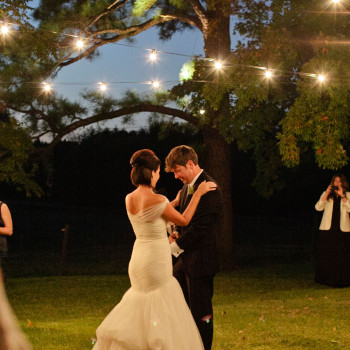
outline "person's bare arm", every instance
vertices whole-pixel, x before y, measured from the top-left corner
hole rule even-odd
[[[12,219],[10,211],[8,207],[4,202],[1,206],[1,216],[4,223],[4,227],[0,227],[0,234],[4,235],[11,236],[13,232],[13,226]]]
[[[169,203],[166,207],[163,213],[163,217],[167,220],[179,226],[187,226],[191,220],[196,210],[201,197],[201,196],[210,191],[216,190],[217,185],[213,182],[209,182],[203,181],[198,187],[192,196],[191,200],[189,204],[183,214],[182,214],[175,210],[173,206]]]

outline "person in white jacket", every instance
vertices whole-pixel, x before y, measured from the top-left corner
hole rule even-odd
[[[350,193],[348,192],[349,186],[347,181],[344,175],[339,174],[333,176],[331,183],[323,193],[315,206],[316,210],[323,211],[323,215],[319,229],[319,233],[316,245],[316,265],[315,282],[336,287],[343,287],[350,286],[350,219],[349,215],[350,211]]]

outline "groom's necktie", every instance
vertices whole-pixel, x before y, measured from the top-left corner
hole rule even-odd
[[[190,197],[193,193],[193,186],[189,185],[187,185],[185,191],[184,199],[183,204],[184,208],[186,208],[189,201]]]
[[[185,209],[185,205],[187,197],[188,191],[187,192],[188,188],[188,185],[185,185],[187,186],[183,189],[183,193],[182,200],[180,203],[180,207],[181,213],[183,213]]]

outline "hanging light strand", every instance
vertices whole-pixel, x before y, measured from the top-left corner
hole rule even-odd
[[[140,47],[128,44],[114,43],[113,44],[132,48],[145,50],[150,52],[150,61],[156,61],[159,53],[186,57],[197,60],[207,61],[213,64],[214,68],[219,71],[224,67],[231,67],[225,63],[225,66],[222,61],[210,58],[184,54],[180,53]],[[248,65],[240,65],[247,68],[248,67],[261,70],[264,70],[266,79],[272,79],[276,74],[280,76],[290,74],[295,76],[316,78],[320,83],[324,83],[328,80],[324,74],[307,73],[297,72],[292,72],[272,70],[265,67],[252,66]],[[77,50],[83,50],[87,43],[91,43],[88,38],[83,38],[78,35],[66,33],[61,33],[54,31],[39,29],[44,31],[62,35],[77,39],[75,43]],[[3,21],[0,21],[0,34],[5,35],[9,32],[11,27],[20,26],[20,24],[16,24]],[[43,89],[47,92],[51,91],[52,87],[48,82],[43,83]],[[108,84],[123,84],[127,83],[138,84],[145,84],[145,82],[111,82]],[[107,89],[107,85],[104,81],[103,83],[97,83],[101,91],[105,91]],[[159,80],[152,80],[151,84],[153,88],[159,88],[160,84]],[[339,0],[331,0],[334,5],[339,5],[343,1]],[[65,85],[86,85],[86,83],[68,83]],[[211,83],[212,81],[199,80],[196,82]],[[178,83],[181,81],[176,81],[172,83]],[[5,82],[1,82],[2,85]],[[334,14],[333,10],[332,14]]]

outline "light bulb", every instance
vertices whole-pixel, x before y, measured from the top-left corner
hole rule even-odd
[[[100,82],[98,83],[99,85],[99,89],[103,92],[107,90],[107,84],[104,82]]]
[[[80,39],[76,41],[76,45],[78,49],[82,49],[84,47],[84,43],[83,40]]]
[[[220,69],[222,68],[222,63],[219,61],[215,61],[215,68],[219,70]]]
[[[6,25],[2,25],[1,28],[1,33],[5,35],[6,33],[7,35],[9,31],[9,27]]]
[[[46,82],[41,83],[43,84],[43,90],[48,93],[49,92],[50,92],[52,88],[50,84]]]
[[[149,57],[151,61],[155,61],[157,58],[157,54],[155,49],[153,49]]]
[[[265,72],[266,79],[267,78],[271,78],[272,76],[272,72],[268,70]]]

